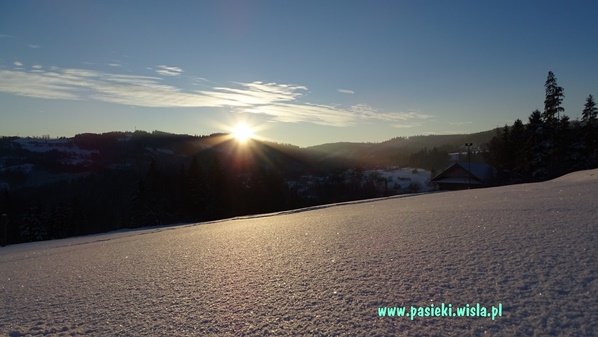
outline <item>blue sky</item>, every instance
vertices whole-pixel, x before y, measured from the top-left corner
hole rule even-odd
[[[378,142],[399,136],[477,132],[512,123],[517,117],[525,120],[534,109],[543,107],[545,78],[550,69],[565,89],[564,111],[573,119],[581,115],[585,98],[590,94],[598,95],[598,46],[596,42],[598,1],[179,1],[0,1],[0,135],[37,136],[47,134],[56,137],[92,132],[155,130],[196,135],[225,132],[242,120],[256,128],[256,135],[278,142],[304,146],[341,141]]]

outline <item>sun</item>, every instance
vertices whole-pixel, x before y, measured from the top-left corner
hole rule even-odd
[[[232,130],[232,136],[240,142],[245,142],[250,139],[254,137],[253,130],[253,129],[245,124],[237,124]]]

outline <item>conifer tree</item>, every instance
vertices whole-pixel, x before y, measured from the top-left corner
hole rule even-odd
[[[596,104],[594,100],[593,95],[590,94],[587,98],[582,113],[582,121],[586,124],[595,124],[598,117],[598,108],[596,108]]]
[[[586,165],[589,167],[595,167],[598,163],[598,108],[596,108],[596,104],[592,95],[589,95],[586,100],[582,114],[582,128],[583,140],[582,140],[584,151],[583,149]]]
[[[546,94],[544,104],[544,111],[542,116],[546,124],[550,127],[555,127],[557,123],[560,118],[560,113],[564,112],[564,108],[561,105],[564,97],[564,89],[557,84],[557,80],[553,72],[549,70],[545,86],[545,92]]]
[[[570,144],[562,144],[565,139],[560,133],[564,130],[561,124],[561,114],[565,110],[561,106],[564,96],[564,89],[557,84],[557,80],[553,72],[549,71],[545,85],[545,92],[544,111],[542,115],[544,121],[547,129],[547,143],[546,149],[548,157],[546,176],[545,178],[550,178],[558,175],[559,168],[562,162],[558,155]],[[568,124],[568,116],[565,124]]]
[[[530,156],[526,164],[526,170],[528,177],[533,181],[542,181],[546,176],[547,159],[548,160],[546,124],[542,118],[542,114],[538,109],[532,112],[529,118],[529,122],[527,126],[527,130],[529,137],[527,150]]]
[[[526,148],[528,135],[525,126],[521,120],[517,119],[512,126],[509,139],[510,147],[512,151],[510,155],[514,163],[512,172],[510,178],[511,182],[522,182],[524,178],[524,171],[525,163],[527,159],[527,155]]]

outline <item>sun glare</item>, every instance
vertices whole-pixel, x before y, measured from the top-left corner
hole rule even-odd
[[[236,139],[241,142],[245,142],[249,139],[253,138],[254,137],[253,133],[253,129],[248,126],[244,124],[238,124],[237,126],[233,128],[232,132],[232,136]]]

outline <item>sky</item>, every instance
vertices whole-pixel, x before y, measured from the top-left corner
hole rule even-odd
[[[333,142],[379,142],[401,136],[479,132],[510,124],[517,118],[526,121],[533,109],[543,109],[544,85],[548,71],[553,71],[565,91],[564,112],[574,120],[580,117],[587,95],[598,95],[597,1],[397,1],[106,1],[23,1],[0,1],[0,135],[69,137],[79,133],[145,130],[195,135],[228,132],[241,122],[252,127],[257,137],[301,147]]]

